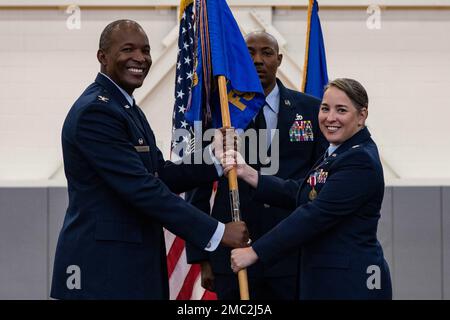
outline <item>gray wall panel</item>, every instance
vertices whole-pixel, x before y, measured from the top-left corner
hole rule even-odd
[[[395,299],[450,299],[450,187],[388,187],[385,192],[378,232],[378,236],[391,270]],[[51,282],[54,254],[59,233],[67,206],[67,188],[43,188],[0,188],[0,299],[46,299]]]
[[[442,209],[443,217],[442,221],[443,239],[443,293],[444,299],[449,300],[450,298],[450,187],[442,187]]]
[[[45,299],[47,295],[47,228],[48,224],[47,207],[47,193],[45,188],[0,188],[0,286],[0,299]]]
[[[392,199],[393,187],[386,187],[383,202],[381,210],[381,217],[379,221],[378,231],[377,236],[382,246],[385,258],[389,265],[391,273],[391,277],[394,278],[393,271],[393,265],[394,261],[393,256],[393,236],[392,219],[393,197]]]
[[[397,299],[442,299],[442,291],[441,228],[441,202],[440,197],[441,191],[439,187],[395,187],[393,194],[393,216],[394,238],[393,253],[395,257],[394,270],[395,279],[394,294]]]
[[[58,238],[63,222],[68,203],[67,189],[63,187],[57,188],[48,188],[49,200],[49,245],[48,249],[49,255],[49,267],[48,271],[49,289],[51,286],[53,268],[54,256]]]

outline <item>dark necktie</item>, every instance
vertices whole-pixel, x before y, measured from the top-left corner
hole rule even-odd
[[[265,119],[264,110],[265,104],[260,110],[256,117],[255,118],[255,128],[258,129],[265,129],[267,128],[267,124]]]

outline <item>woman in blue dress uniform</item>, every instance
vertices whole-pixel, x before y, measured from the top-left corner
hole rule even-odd
[[[382,248],[376,237],[378,223],[384,192],[384,184],[383,171],[376,144],[371,138],[365,123],[368,115],[368,97],[366,91],[360,83],[352,79],[336,79],[326,86],[318,117],[320,129],[330,145],[324,156],[316,163],[305,178],[301,181],[285,180],[272,176],[263,176],[243,162],[234,159],[242,159],[232,151],[225,154],[223,160],[226,174],[233,166],[237,167],[238,176],[255,188],[255,198],[269,204],[291,208],[294,212],[250,247],[232,250],[231,267],[235,272],[252,264],[259,260],[266,262],[272,261],[294,250],[301,250],[301,263],[299,267],[299,299],[392,299],[392,291],[389,269],[384,257]]]

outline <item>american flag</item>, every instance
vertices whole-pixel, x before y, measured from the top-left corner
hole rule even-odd
[[[181,0],[180,5],[180,21],[178,45],[178,54],[176,68],[175,91],[175,100],[172,123],[172,160],[177,160],[185,154],[193,151],[195,145],[194,140],[193,127],[185,120],[185,113],[189,106],[191,98],[191,88],[194,75],[194,65],[196,46],[194,27],[195,27],[194,6],[193,0]],[[165,230],[170,296],[170,300],[205,300],[216,299],[216,295],[206,290],[201,287],[200,265],[187,265],[185,245],[184,240],[176,236]],[[183,136],[176,134],[179,129],[185,129]]]
[[[194,59],[195,39],[194,24],[195,24],[193,8],[193,0],[181,0],[180,7],[180,27],[178,42],[178,52],[176,68],[175,91],[174,97],[175,101],[172,120],[172,159],[175,160],[183,156],[183,152],[187,153],[192,152],[194,143],[192,126],[185,120],[185,113],[190,103],[192,88],[191,90],[194,73]],[[175,132],[180,129],[185,129],[187,134],[179,136]]]

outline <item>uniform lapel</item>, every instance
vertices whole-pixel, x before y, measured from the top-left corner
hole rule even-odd
[[[151,161],[156,171],[157,171],[158,165],[158,151],[154,134],[142,110],[136,105],[135,106],[135,110],[141,121],[140,122],[143,126],[143,130],[148,141],[148,143],[150,147],[150,151]]]
[[[283,148],[282,144],[286,144],[290,142],[289,135],[289,131],[291,126],[295,119],[296,114],[296,110],[293,102],[288,91],[277,78],[277,83],[279,87],[280,93],[279,111],[278,115],[277,128],[279,131],[279,136],[280,150],[284,149]]]
[[[368,127],[365,127],[359,131],[355,134],[349,139],[342,144],[334,151],[332,155],[335,154],[336,156],[343,153],[351,148],[353,148],[365,142],[370,139],[371,135],[367,128]]]
[[[99,84],[106,89],[109,94],[120,104],[136,127],[141,131],[141,134],[145,134],[145,130],[137,117],[137,113],[133,115],[133,106],[130,106],[127,100],[124,96],[115,85],[108,79],[100,73],[98,73],[95,82]]]
[[[143,125],[143,120],[136,105],[133,106],[129,108],[125,108],[125,109],[127,113],[130,117],[134,123],[138,128],[141,132],[141,133],[145,135],[146,133],[146,132]]]
[[[323,156],[318,160],[307,174],[300,185],[299,192],[297,196],[297,201],[299,201],[301,195],[301,191],[305,183],[308,183],[308,180],[313,173],[317,172],[321,169],[328,171],[331,165],[339,156],[349,150],[349,149],[358,147],[369,139],[370,139],[370,133],[366,127],[358,132],[353,136],[342,144],[330,155],[327,154],[328,150],[326,150]]]
[[[95,82],[101,85],[120,105],[122,110],[128,117],[132,122],[140,133],[145,139],[149,146],[150,152],[151,164],[155,171],[157,170],[158,158],[156,143],[153,133],[143,113],[137,105],[130,106],[127,100],[124,96],[112,82],[100,73],[99,73],[96,78]]]

